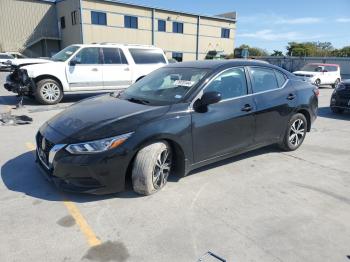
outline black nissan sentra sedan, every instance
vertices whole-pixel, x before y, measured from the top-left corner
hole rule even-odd
[[[350,110],[350,80],[343,80],[335,89],[331,97],[330,107],[333,112],[339,114],[343,113],[346,110]]]
[[[84,100],[75,104],[46,122],[37,133],[37,162],[48,178],[64,190],[100,194],[122,191],[125,187],[127,177],[131,176],[134,190],[138,193],[147,195],[158,191],[164,187],[170,174],[184,176],[193,169],[251,150],[271,144],[277,144],[285,151],[295,150],[301,145],[316,116],[318,105],[318,91],[315,86],[300,80],[288,72],[280,68],[263,62],[238,60],[227,60],[223,61],[206,61],[186,62],[168,65],[153,72],[123,91],[99,96]]]

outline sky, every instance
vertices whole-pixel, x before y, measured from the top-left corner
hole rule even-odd
[[[171,1],[153,0],[131,0],[127,2],[169,9],[207,15],[214,15],[227,12],[234,11],[238,12],[238,17],[235,47],[244,44],[265,49],[271,52],[274,50],[286,51],[286,47],[290,41],[304,42],[307,41],[324,41],[331,42],[335,48],[340,48],[344,46],[350,46],[350,0],[293,0],[289,1],[281,0],[209,0],[204,0],[198,1],[192,0],[177,0]]]

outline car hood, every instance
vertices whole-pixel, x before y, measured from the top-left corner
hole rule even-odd
[[[51,61],[47,59],[37,58],[24,58],[22,59],[14,59],[10,60],[12,65],[20,66],[21,65],[26,65],[42,63],[46,63],[51,62]]]
[[[131,102],[117,98],[108,94],[83,100],[71,106],[48,121],[47,124],[55,130],[66,137],[66,138],[64,143],[68,143],[84,141],[88,141],[115,136],[135,131],[140,125],[164,114],[169,110],[169,106],[150,106]]]
[[[314,76],[320,74],[319,72],[302,71],[296,71],[292,73],[295,74],[310,76]]]

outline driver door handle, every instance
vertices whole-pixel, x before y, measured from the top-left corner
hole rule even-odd
[[[287,98],[288,100],[292,100],[295,99],[296,96],[293,94],[289,94]]]
[[[252,107],[248,104],[247,104],[240,110],[246,112],[250,112],[252,109]]]
[[[93,68],[92,71],[97,72],[99,70],[97,68]]]
[[[130,71],[130,68],[128,67],[123,70],[125,71]]]

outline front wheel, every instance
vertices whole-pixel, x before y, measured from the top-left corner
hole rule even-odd
[[[293,151],[300,147],[303,142],[306,135],[307,127],[307,121],[304,115],[300,113],[297,113],[290,119],[286,132],[280,144],[279,143],[280,148],[286,151]]]
[[[172,166],[172,153],[171,148],[168,143],[164,142],[156,142],[145,147],[138,152],[134,161],[132,171],[132,182],[134,191],[140,194],[145,195],[149,195],[158,191],[162,189],[166,185]]]
[[[51,105],[59,103],[62,99],[63,98],[63,94],[61,86],[58,82],[52,79],[44,79],[37,82],[37,84],[36,89],[34,93],[36,99],[39,103],[47,105]]]

